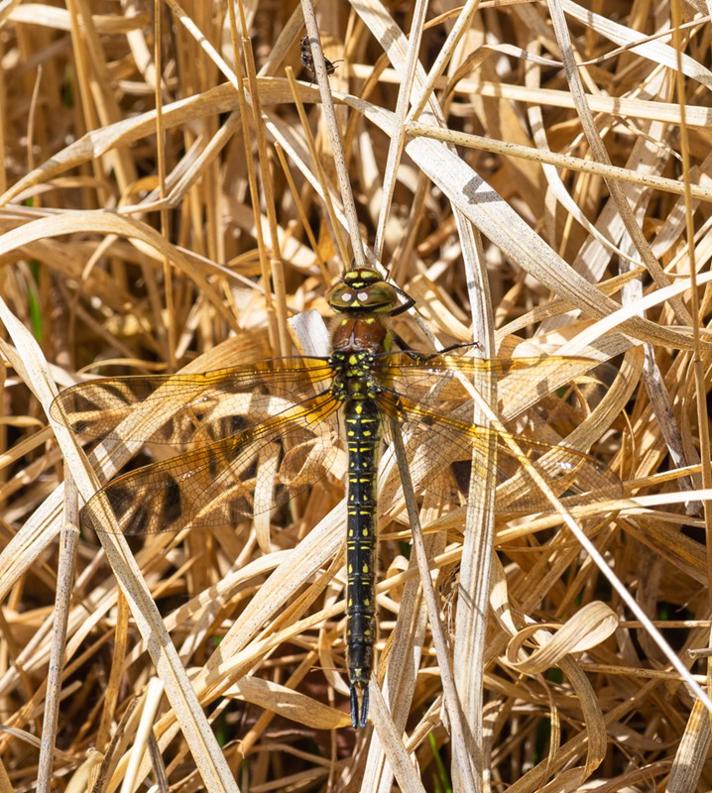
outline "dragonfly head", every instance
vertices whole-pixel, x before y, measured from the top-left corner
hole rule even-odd
[[[356,314],[370,314],[374,313],[391,314],[398,306],[398,294],[396,289],[386,281],[382,277],[377,271],[370,268],[358,268],[346,272],[341,280],[328,295],[329,304],[333,310],[339,313]]]

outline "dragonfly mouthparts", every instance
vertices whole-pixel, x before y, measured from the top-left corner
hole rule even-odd
[[[364,728],[367,722],[369,699],[369,691],[368,686],[362,687],[353,682],[350,687],[351,716],[353,728]],[[359,696],[360,698],[360,709],[359,706]]]

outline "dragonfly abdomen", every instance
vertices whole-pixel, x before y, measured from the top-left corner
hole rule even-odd
[[[376,482],[381,432],[381,418],[375,402],[366,396],[347,400],[344,409],[349,466],[347,504],[347,641],[348,667],[351,690],[351,714],[354,727],[365,726],[368,708],[368,684],[373,664],[373,646],[376,636],[374,579],[376,559]]]

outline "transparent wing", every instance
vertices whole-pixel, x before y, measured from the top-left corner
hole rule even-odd
[[[477,387],[490,382],[497,382],[498,403],[506,407],[515,400],[520,401],[524,392],[540,398],[599,365],[598,361],[581,357],[553,356],[529,357],[506,359],[495,358],[491,359],[474,358],[458,353],[436,353],[425,355],[394,352],[379,356],[380,379],[396,392],[406,394],[413,402],[430,401],[436,396],[443,406],[441,412],[447,413],[453,404],[471,400],[460,377]]]
[[[557,495],[575,495],[584,493],[593,500],[619,497],[622,491],[621,483],[614,474],[594,458],[571,448],[547,443],[522,436],[488,429],[459,418],[456,413],[443,413],[387,389],[378,396],[378,404],[382,413],[397,420],[405,437],[410,471],[416,490],[435,487],[448,487],[450,492],[442,494],[450,498],[456,491],[465,492],[473,464],[476,476],[486,477],[489,465],[495,468],[498,488],[497,508],[515,512],[546,509],[550,504],[525,472],[523,463],[532,463]],[[385,484],[383,496],[393,498],[400,485],[396,474]]]
[[[243,367],[235,367],[196,374],[103,378],[78,384],[61,392],[51,405],[51,417],[78,434],[94,438],[145,441],[175,445],[201,444],[226,438],[246,428],[248,414],[251,423],[259,422],[289,406],[315,395],[332,376],[327,358],[295,357],[270,360]]]
[[[327,419],[338,409],[339,403],[327,390],[243,432],[198,447],[172,458],[137,469],[114,479],[89,500],[81,514],[81,526],[99,532],[145,535],[164,531],[175,532],[188,527],[200,529],[232,526],[241,519],[270,509],[289,500],[295,489],[333,469],[340,452]],[[277,476],[275,463],[282,464]]]

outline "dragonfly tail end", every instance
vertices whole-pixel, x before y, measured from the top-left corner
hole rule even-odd
[[[354,729],[365,727],[367,722],[369,699],[369,694],[368,687],[361,688],[357,685],[352,683],[350,687],[350,696],[352,725]]]

